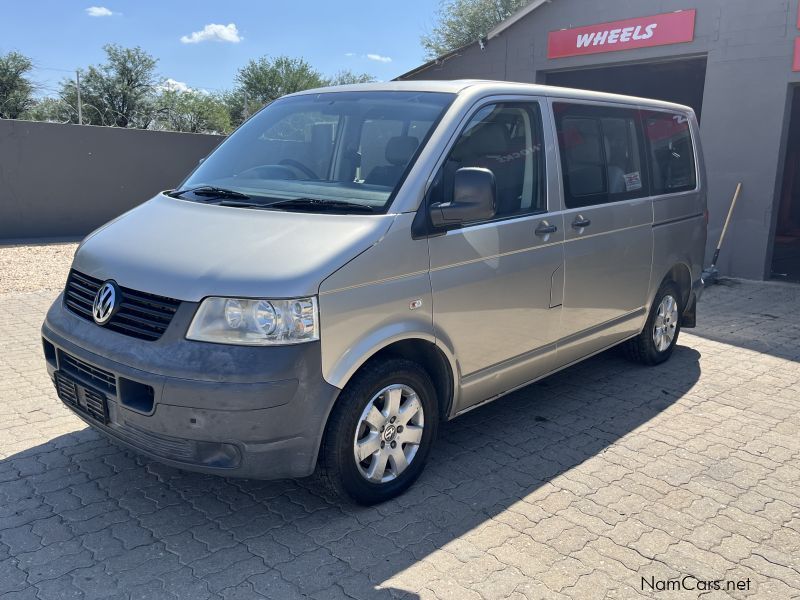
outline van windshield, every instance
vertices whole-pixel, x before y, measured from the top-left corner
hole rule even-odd
[[[277,100],[255,115],[235,132],[196,169],[173,195],[200,202],[219,201],[227,205],[253,207],[270,206],[280,210],[329,211],[333,206],[337,212],[385,212],[413,161],[455,96],[448,93],[365,91],[361,92],[332,92],[295,96]]]

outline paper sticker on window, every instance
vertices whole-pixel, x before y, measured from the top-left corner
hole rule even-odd
[[[642,187],[640,172],[636,171],[636,172],[629,173],[624,175],[626,191],[630,192],[633,191],[640,190]]]

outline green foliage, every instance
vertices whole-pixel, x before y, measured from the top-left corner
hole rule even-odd
[[[21,118],[28,120],[37,121],[63,123],[77,122],[77,110],[59,98],[52,98],[48,97],[35,101],[31,107],[23,113]]]
[[[83,123],[88,124],[140,128],[148,128],[153,122],[155,115],[156,85],[157,81],[156,70],[157,60],[139,47],[125,48],[112,43],[103,47],[106,54],[106,63],[88,67],[81,79],[81,96],[83,107]],[[70,106],[77,107],[77,91],[75,81],[65,80],[62,84],[61,97]],[[77,124],[77,113],[71,119]]]
[[[325,78],[304,59],[285,56],[280,56],[273,58],[264,56],[258,59],[251,60],[237,73],[235,80],[238,85],[238,91],[247,94],[248,112],[250,114],[267,104],[284,95],[325,85]]]
[[[186,91],[166,90],[161,92],[156,101],[157,112],[156,123],[159,128],[175,131],[198,133],[208,133],[227,134],[231,129],[231,123],[228,109],[222,97],[193,90]]]
[[[438,13],[438,22],[430,34],[422,36],[421,41],[426,51],[427,58],[432,59],[478,40],[483,37],[495,26],[527,4],[531,0],[442,0]]]
[[[236,88],[223,94],[222,100],[228,108],[231,122],[237,125],[269,103],[284,95],[318,87],[356,83],[363,83],[376,81],[372,75],[365,73],[357,74],[350,70],[343,70],[328,79],[302,58],[283,56],[273,57],[264,56],[251,60],[239,70],[235,78]]]
[[[33,63],[28,57],[16,52],[0,55],[0,118],[17,119],[33,106],[35,102],[33,97],[34,87],[27,75],[33,67]]]
[[[240,88],[226,91],[220,95],[220,99],[226,108],[228,113],[230,122],[232,126],[238,126],[248,117],[253,114],[252,103],[248,102],[247,110],[245,110],[245,96],[244,91]]]
[[[333,77],[326,80],[325,84],[329,86],[334,86],[352,84],[376,82],[376,78],[370,74],[366,73],[358,74],[348,69],[338,71]]]
[[[110,44],[103,47],[107,58],[102,64],[90,66],[81,72],[80,92],[83,124],[205,133],[227,133],[265,105],[284,95],[312,88],[376,81],[372,75],[344,70],[326,78],[302,58],[265,56],[248,62],[236,75],[234,89],[215,94],[193,90],[177,89],[157,75],[157,59],[138,47],[128,48]],[[26,76],[33,66],[29,59],[17,53],[0,55],[0,117],[64,123],[78,123],[78,92],[75,79],[63,79],[58,97],[37,99],[33,96],[34,86]]]

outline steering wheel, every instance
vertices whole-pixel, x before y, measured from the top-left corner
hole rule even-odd
[[[279,164],[284,165],[290,166],[297,169],[307,176],[312,179],[319,179],[318,175],[311,169],[305,165],[296,160],[289,158],[280,160]]]

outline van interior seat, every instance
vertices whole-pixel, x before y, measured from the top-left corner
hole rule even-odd
[[[627,166],[628,159],[626,149],[619,144],[612,143],[606,135],[605,140],[606,155],[608,163],[608,192],[614,194],[623,193],[627,191],[625,179],[625,175],[628,171]]]
[[[565,130],[562,138],[569,141],[566,150],[568,157],[568,177],[571,194],[575,196],[584,196],[606,192],[604,177],[601,150],[602,141],[599,130],[593,121],[577,118],[579,119],[564,119]]]
[[[395,136],[388,140],[385,150],[385,159],[390,164],[377,166],[372,169],[365,179],[365,183],[390,187],[394,187],[399,180],[417,149],[419,145],[419,138],[412,136]]]

